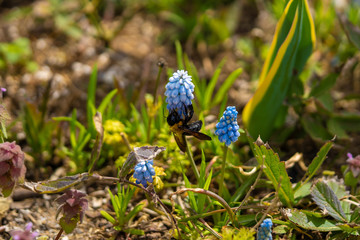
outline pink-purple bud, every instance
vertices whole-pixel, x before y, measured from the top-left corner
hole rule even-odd
[[[69,190],[58,198],[56,200],[57,203],[60,204],[57,211],[56,218],[61,211],[63,214],[63,216],[60,220],[60,224],[66,233],[71,233],[79,221],[82,222],[85,212],[88,207],[88,201],[86,198],[86,194],[76,190]]]
[[[348,158],[346,162],[349,164],[349,167],[352,172],[354,177],[357,177],[360,173],[360,155],[357,155],[354,159],[351,153],[349,153],[347,154]]]
[[[13,240],[35,240],[39,233],[35,232],[31,232],[31,230],[33,225],[30,221],[26,226],[24,231],[20,230],[14,230],[10,232],[11,235]]]
[[[11,194],[16,182],[23,181],[25,176],[26,168],[24,164],[24,154],[19,146],[15,144],[15,142],[5,142],[0,144],[0,188],[3,195],[7,197]]]

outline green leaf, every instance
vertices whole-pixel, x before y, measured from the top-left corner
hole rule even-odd
[[[105,211],[101,210],[100,212],[102,216],[114,225],[115,225],[116,221],[110,214]]]
[[[300,227],[309,230],[324,232],[336,231],[340,231],[341,229],[336,225],[336,221],[328,220],[324,218],[319,218],[312,215],[305,214],[304,212],[294,209],[292,210],[286,213],[286,214],[290,221]]]
[[[83,174],[78,174],[71,176],[67,176],[54,180],[43,181],[34,183],[35,182],[26,182],[24,183],[24,187],[34,192],[36,192],[42,194],[47,194],[58,193],[63,191],[67,189],[88,179],[89,176],[88,173],[81,173]]]
[[[90,164],[88,173],[91,175],[93,172],[95,164],[98,160],[100,156],[100,153],[102,148],[104,132],[102,124],[102,116],[100,112],[97,112],[94,117],[93,119],[96,132],[97,132],[96,139],[95,143],[92,150],[90,158]]]
[[[327,157],[328,152],[329,152],[333,145],[333,141],[329,141],[323,145],[319,151],[316,156],[312,161],[309,166],[307,171],[305,174],[307,177],[302,185],[303,185],[309,181],[311,180],[311,179],[316,173],[323,163],[324,161]]]
[[[131,228],[132,229],[124,229],[124,232],[130,233],[131,234],[140,236],[145,235],[145,232],[143,230],[139,229],[135,229]]]
[[[338,76],[338,74],[329,74],[329,75],[320,81],[318,82],[313,86],[312,85],[311,91],[309,95],[311,97],[318,97],[327,92],[333,87],[336,82],[336,80]]]
[[[337,121],[339,120],[335,118],[330,118],[327,122],[327,127],[332,134],[336,135],[336,137],[341,138],[349,138],[349,137],[342,125],[341,122]]]
[[[259,137],[258,140],[251,145],[252,150],[259,165],[264,164],[264,172],[273,185],[276,191],[278,188],[279,197],[282,203],[287,206],[291,207],[294,201],[294,194],[289,177],[286,171],[285,167],[285,163],[280,161],[279,156],[271,149],[269,145],[262,142]],[[253,142],[252,138],[249,135],[248,138],[249,142]]]
[[[319,140],[328,140],[332,138],[332,137],[328,132],[323,125],[323,124],[319,118],[319,116],[317,115],[304,114],[301,118],[301,122],[303,126],[306,131],[311,137],[311,138]]]
[[[210,182],[211,180],[212,171],[211,173],[207,179],[205,181],[206,175],[205,176],[206,165],[205,156],[203,150],[202,152],[202,160],[200,168],[200,176],[198,186],[203,189],[208,190],[209,185],[206,189],[206,186],[204,185],[209,184],[208,182],[210,176]],[[202,213],[204,208],[206,196],[207,195],[199,195],[198,198],[198,204],[199,213]]]
[[[62,228],[66,234],[68,234],[72,232],[76,227],[80,219],[79,215],[78,213],[77,217],[71,218],[72,219],[67,219],[66,216],[64,216],[60,219],[59,223]]]
[[[189,191],[188,194],[190,200],[190,204],[192,208],[193,208],[195,212],[198,212],[198,208],[196,200],[193,192]],[[191,188],[191,185],[189,181],[184,172],[183,171],[183,175],[185,183],[185,187],[187,188]]]
[[[180,70],[184,70],[183,56],[182,52],[182,48],[180,43],[177,39],[175,42],[176,53],[178,68]]]
[[[106,108],[109,104],[114,96],[119,92],[117,91],[119,90],[115,89],[113,90],[105,96],[105,97],[100,104],[98,108],[98,110],[103,116],[104,114],[104,112]]]
[[[251,186],[255,181],[257,177],[257,174],[253,174],[245,180],[236,191],[231,198],[230,202],[235,202],[242,198],[247,192]]]
[[[338,224],[337,226],[343,230],[344,231],[352,234],[353,235],[360,235],[359,233],[360,231],[360,225],[358,224]]]
[[[227,93],[230,88],[238,77],[242,72],[243,70],[242,68],[238,68],[229,75],[224,82],[220,87],[215,96],[211,102],[211,107],[213,107],[221,103],[225,96],[227,96]]]
[[[88,86],[87,105],[87,119],[88,127],[92,134],[93,135],[95,136],[95,130],[93,122],[93,118],[95,114],[96,110],[95,103],[95,97],[97,81],[97,66],[96,63],[91,74]]]
[[[309,195],[310,195],[311,191],[310,192],[311,187],[311,183],[306,183],[302,185],[301,184],[301,188],[300,186],[299,188],[295,190],[294,197],[296,200],[300,200]]]
[[[343,15],[341,15],[339,14],[338,16],[340,20],[342,26],[349,40],[360,50],[360,28],[354,25]]]
[[[315,44],[315,35],[314,24],[310,12],[307,0],[299,0],[297,1],[289,1],[277,25],[272,44],[264,64],[259,81],[259,85],[253,97],[244,108],[242,116],[244,124],[248,130],[251,136],[256,137],[260,135],[265,141],[270,137],[275,125],[276,119],[290,88],[292,82],[302,70]]]
[[[225,63],[225,59],[223,59],[219,64],[215,70],[215,71],[211,79],[206,88],[204,99],[204,106],[209,108],[212,101],[212,98],[215,87],[221,72],[222,68]]]
[[[345,213],[344,212],[342,208],[339,200],[332,189],[323,181],[322,180],[318,180],[314,186],[313,186],[311,194],[313,199],[320,208],[327,211],[332,217],[339,221],[346,222],[347,222]]]
[[[145,206],[145,204],[144,203],[140,203],[136,205],[126,216],[126,218],[125,216],[127,222],[131,221],[131,219],[135,217]]]
[[[358,114],[350,113],[348,114],[344,113],[340,115],[338,114],[333,116],[332,120],[337,122],[335,123],[340,126],[342,130],[346,131],[359,132],[360,132],[360,115]]]
[[[346,172],[344,177],[344,181],[346,185],[351,187],[354,188],[357,186],[358,180],[358,179],[354,177],[352,172],[351,171],[347,171],[349,172]]]

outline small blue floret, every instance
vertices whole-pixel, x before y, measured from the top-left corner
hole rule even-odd
[[[233,142],[237,141],[238,137],[240,136],[238,123],[237,122],[237,116],[238,112],[236,110],[234,106],[230,106],[224,111],[223,115],[220,120],[221,121],[216,124],[216,128],[215,135],[217,135],[221,143],[222,142],[223,142],[228,146]]]
[[[263,221],[260,226],[257,233],[257,240],[272,240],[272,238],[271,229],[273,224],[271,219],[268,218]]]
[[[153,176],[155,176],[155,170],[153,166],[153,160],[147,160],[139,163],[134,167],[135,172],[133,175],[133,176],[136,180],[137,185],[138,184],[142,184],[145,187],[147,187],[147,182],[152,183],[153,181],[152,175]]]
[[[187,71],[182,70],[178,70],[178,71],[174,73],[172,77],[169,78],[169,81],[166,86],[165,97],[166,95],[167,109],[170,111],[176,109],[180,115],[185,111],[184,107],[192,104],[192,100],[194,97],[193,93],[195,87],[192,81],[191,76],[188,75]]]

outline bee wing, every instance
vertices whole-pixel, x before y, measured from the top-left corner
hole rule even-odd
[[[186,145],[185,138],[184,134],[179,133],[181,134],[179,134],[174,132],[173,134],[177,144],[181,151],[186,152]]]
[[[201,140],[210,140],[213,139],[209,136],[203,133],[199,132],[197,132],[189,130],[184,130],[184,133],[186,133],[186,135],[190,135],[195,137]]]
[[[211,140],[211,137],[203,133],[199,132],[202,126],[202,122],[201,121],[197,121],[195,122],[190,124],[185,127],[186,126],[181,127],[181,130],[185,132],[183,133],[186,135],[191,135],[201,140]]]

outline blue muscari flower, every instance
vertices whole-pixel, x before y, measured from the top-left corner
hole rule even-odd
[[[147,182],[152,183],[153,181],[152,175],[153,176],[155,176],[155,170],[153,166],[153,160],[145,160],[147,161],[142,161],[136,165],[135,164],[135,169],[134,167],[135,172],[133,175],[133,176],[136,180],[137,185],[138,184],[142,184],[145,187],[147,187]]]
[[[238,123],[237,122],[237,116],[238,112],[236,110],[234,106],[229,106],[224,112],[222,117],[220,118],[220,122],[216,123],[216,128],[215,135],[217,135],[221,143],[222,142],[223,142],[228,146],[233,142],[237,141],[238,137],[240,136]]]
[[[169,78],[169,81],[166,86],[165,97],[166,95],[167,109],[170,111],[176,109],[180,115],[185,111],[184,107],[192,104],[192,100],[194,97],[193,93],[195,87],[191,80],[191,76],[188,75],[187,71],[182,70],[178,70],[178,71],[174,73],[172,77]]]
[[[273,224],[271,219],[268,218],[263,221],[260,226],[257,233],[257,240],[272,240],[272,238],[271,229]]]

